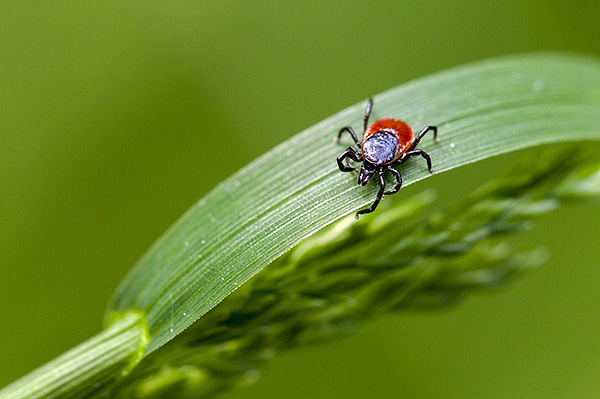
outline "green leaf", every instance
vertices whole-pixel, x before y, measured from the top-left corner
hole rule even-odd
[[[369,204],[373,200],[376,189],[373,183],[366,188],[357,186],[353,177],[337,170],[335,158],[347,146],[334,144],[333,138],[341,127],[349,125],[359,128],[366,103],[360,103],[324,120],[273,149],[223,182],[183,215],[147,252],[119,287],[109,307],[109,314],[135,309],[147,314],[150,337],[145,353],[151,353],[181,332],[260,270],[303,240],[334,221]],[[416,130],[428,125],[439,126],[439,143],[425,140],[419,145],[431,155],[436,173],[443,172],[478,160],[527,147],[570,140],[600,139],[600,63],[595,59],[569,55],[525,55],[488,60],[453,69],[411,82],[376,96],[372,118],[395,117],[403,119]],[[419,162],[412,162],[402,166],[405,185],[411,184],[430,175]]]
[[[361,127],[365,102],[332,116],[278,146],[227,179],[196,204],[153,245],[119,286],[107,310],[107,330],[0,391],[0,397],[80,397],[92,393],[123,397],[166,397],[176,392],[198,398],[255,379],[254,368],[281,350],[354,331],[363,319],[381,313],[404,309],[447,306],[470,290],[495,288],[526,268],[539,264],[545,255],[537,250],[515,248],[498,237],[530,227],[533,217],[553,210],[562,199],[596,197],[600,191],[599,166],[576,158],[547,156],[533,162],[510,178],[491,183],[451,210],[430,214],[425,209],[435,196],[428,191],[400,203],[387,199],[376,212],[356,222],[350,214],[372,202],[377,189],[374,184],[359,188],[353,175],[339,172],[334,158],[351,143],[335,144],[333,139],[342,126]],[[479,62],[423,78],[375,96],[373,118],[400,117],[417,130],[426,125],[439,125],[439,143],[424,139],[420,146],[430,154],[437,173],[489,157],[541,144],[600,139],[600,63],[595,59],[571,55],[522,55]],[[401,169],[406,185],[430,176],[421,162],[407,162]],[[271,263],[268,269],[246,284],[247,280]],[[206,313],[227,297],[213,312]]]

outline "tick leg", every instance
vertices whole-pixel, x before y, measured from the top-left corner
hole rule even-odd
[[[409,147],[409,151],[415,149],[418,144],[423,136],[430,131],[433,131],[434,135],[434,141],[438,141],[437,136],[437,127],[435,126],[426,126],[419,134],[415,139],[410,148]]]
[[[433,173],[432,169],[432,165],[430,156],[425,152],[422,150],[412,150],[414,151],[409,151],[403,154],[400,163],[404,162],[407,159],[413,156],[418,155],[422,156],[427,162],[428,169],[430,173]]]
[[[359,162],[363,160],[361,156],[354,147],[349,147],[347,150],[338,156],[337,161],[338,166],[341,172],[346,172],[355,171],[356,169],[354,167],[346,165],[343,161],[347,158],[349,158],[355,161]]]
[[[368,122],[373,104],[373,102],[372,98],[369,98],[367,106],[365,113],[364,120],[364,128],[365,132],[367,130]]]
[[[397,193],[400,189],[403,183],[402,178],[400,172],[393,168],[389,166],[388,166],[387,170],[390,172],[395,175],[397,181],[396,184],[393,189],[389,190],[384,193],[385,195],[389,195]]]
[[[357,146],[361,147],[360,146],[360,142],[357,137],[355,132],[354,131],[350,126],[346,126],[339,131],[336,143],[338,143],[343,132],[349,132]]]
[[[381,200],[384,196],[385,186],[385,182],[383,177],[384,169],[382,168],[380,169],[379,170],[379,180],[380,188],[378,192],[377,196],[373,204],[369,208],[361,210],[356,213],[356,219],[358,219],[360,214],[365,214],[373,212],[376,208]]]

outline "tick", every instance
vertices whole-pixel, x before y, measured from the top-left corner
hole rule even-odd
[[[346,126],[339,131],[336,143],[344,132],[349,132],[360,151],[351,146],[337,158],[338,167],[343,172],[356,171],[354,167],[348,165],[343,161],[347,158],[357,162],[363,162],[358,178],[359,186],[365,186],[374,175],[378,175],[380,188],[374,202],[370,207],[357,212],[356,216],[357,220],[359,215],[373,212],[385,195],[390,195],[398,192],[402,185],[402,177],[399,171],[391,166],[403,163],[411,157],[418,155],[426,160],[429,172],[433,174],[430,156],[426,152],[415,148],[426,133],[433,131],[435,141],[437,141],[437,126],[426,126],[415,139],[412,129],[403,121],[391,118],[381,119],[368,126],[368,122],[373,105],[373,100],[369,98],[364,117],[364,131],[362,141],[359,141],[352,127]],[[393,189],[385,191],[384,173],[386,169],[396,177],[396,183]]]

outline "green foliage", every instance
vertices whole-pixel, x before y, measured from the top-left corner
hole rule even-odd
[[[434,193],[428,190],[398,203],[386,202],[383,209],[373,217],[355,221],[353,216],[348,216],[309,238],[265,269],[169,344],[147,357],[113,394],[120,398],[160,398],[164,397],[203,398],[222,390],[254,381],[257,377],[257,368],[280,351],[316,342],[334,339],[356,331],[364,320],[391,312],[440,308],[453,304],[467,293],[501,287],[523,271],[540,264],[547,256],[541,248],[529,249],[513,243],[509,235],[533,227],[533,220],[557,208],[564,198],[587,197],[591,188],[598,197],[600,162],[585,163],[576,152],[562,150],[528,159],[518,165],[505,177],[489,183],[458,204],[443,211],[431,210]]]
[[[0,397],[18,397],[21,391],[32,397],[77,397],[82,391],[122,397],[161,397],[177,391],[179,396],[202,397],[256,378],[256,367],[279,351],[353,332],[365,318],[398,310],[446,306],[471,290],[495,288],[519,272],[539,263],[545,256],[538,250],[522,250],[497,237],[529,227],[533,217],[556,208],[558,200],[598,194],[598,164],[579,169],[571,158],[544,158],[520,168],[516,175],[484,187],[455,208],[442,212],[430,212],[425,208],[435,197],[431,191],[394,205],[389,198],[375,214],[356,222],[351,218],[341,219],[372,201],[376,187],[357,187],[355,180],[337,170],[334,160],[343,147],[332,142],[340,126],[360,124],[365,104],[358,104],[325,120],[275,148],[223,182],[195,205],[159,239],[120,285],[108,309],[108,332],[125,324],[135,314],[138,335],[115,357],[101,355],[106,348],[92,340],[0,391]],[[447,71],[398,87],[375,97],[374,117],[400,116],[416,129],[430,123],[440,126],[440,143],[423,142],[421,147],[429,152],[438,173],[488,157],[542,144],[600,138],[600,63],[594,59],[561,55],[533,55],[490,60]],[[412,161],[401,167],[407,185],[429,176],[422,164]],[[113,381],[133,369],[116,387]],[[267,270],[248,281],[268,264]],[[68,370],[87,370],[72,375]]]
[[[347,125],[360,126],[366,104],[361,103],[326,119],[278,146],[228,178],[195,205],[166,232],[142,258],[120,286],[109,307],[109,314],[138,310],[146,314],[150,335],[146,353],[152,352],[181,332],[255,274],[301,241],[328,225],[371,202],[376,189],[374,183],[365,189],[337,170],[335,158],[345,147],[334,143],[333,138],[340,128]],[[435,144],[426,139],[420,146],[431,154],[436,172],[442,172],[477,160],[527,147],[554,142],[600,138],[600,64],[596,59],[563,55],[526,55],[489,60],[453,69],[405,84],[376,96],[373,117],[400,116],[417,130],[427,124],[439,125],[440,142]],[[410,162],[402,167],[406,186],[430,175],[419,162]]]

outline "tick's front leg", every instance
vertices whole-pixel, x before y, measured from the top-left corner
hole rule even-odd
[[[340,171],[345,172],[349,172],[357,170],[354,167],[346,165],[343,161],[347,158],[349,158],[355,161],[359,162],[363,160],[361,156],[354,147],[349,147],[346,151],[341,154],[337,159],[337,163]]]
[[[356,134],[352,128],[353,127],[347,126],[346,126],[339,131],[337,139],[335,141],[337,144],[340,140],[341,136],[344,132],[348,132],[352,137],[352,138],[356,144],[356,145],[360,147],[360,142],[357,137]]]
[[[364,130],[366,131],[368,126],[369,116],[370,118],[371,110],[373,105],[373,101],[372,98],[369,98],[365,112],[364,121]]]

